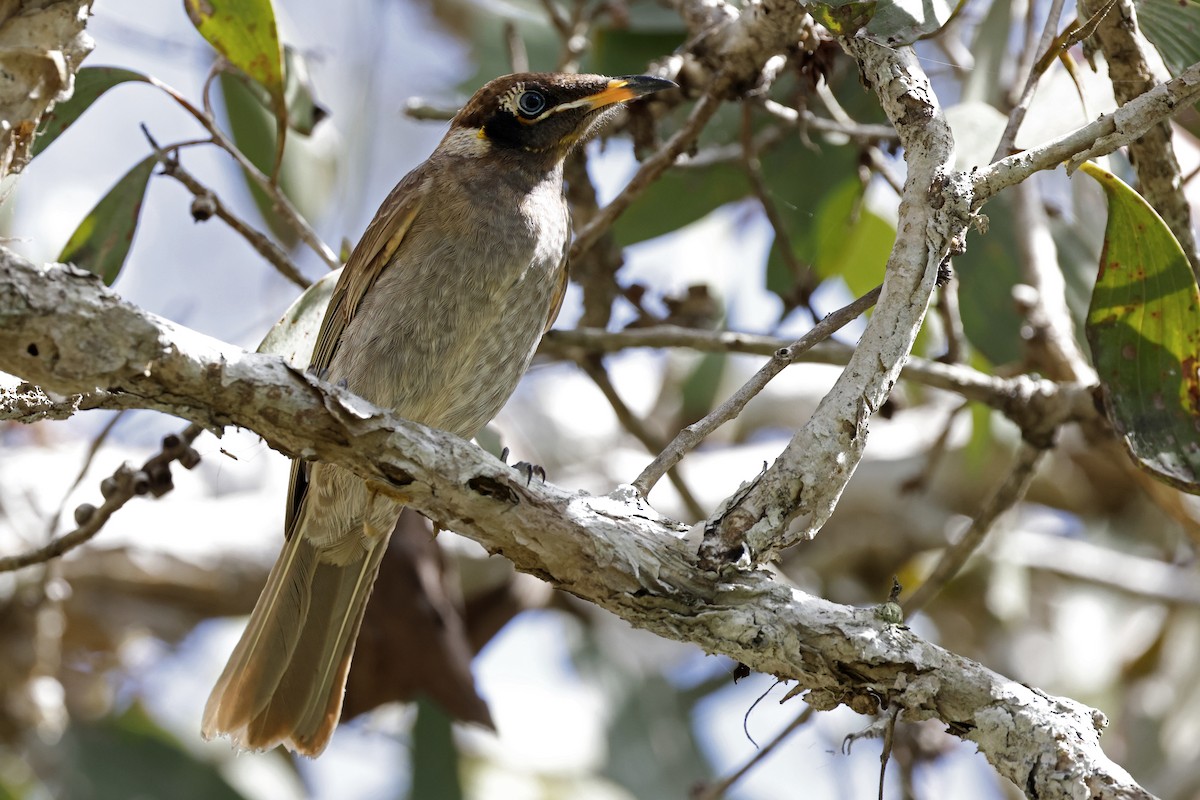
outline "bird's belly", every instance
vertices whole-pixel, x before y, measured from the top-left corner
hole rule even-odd
[[[349,388],[374,402],[394,409],[402,416],[468,437],[474,435],[499,411],[528,366],[545,325],[556,288],[567,233],[565,219],[561,228],[524,237],[495,236],[493,232],[479,231],[456,238],[446,236],[406,239],[404,248],[409,258],[386,268],[347,329],[331,365],[330,380],[345,380]],[[380,315],[388,321],[386,325],[355,325],[367,319],[380,319]]]

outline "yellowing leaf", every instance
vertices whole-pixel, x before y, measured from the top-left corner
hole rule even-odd
[[[282,156],[284,139],[288,117],[286,105],[282,48],[278,36],[273,8],[270,0],[183,0],[189,17],[201,35],[231,64],[267,90],[278,126],[275,164],[277,169]]]
[[[1152,207],[1118,178],[1093,164],[1085,163],[1082,169],[1101,184],[1108,199],[1109,212],[1098,276],[1085,328],[1101,383],[1108,417],[1138,465],[1166,483],[1192,493],[1200,493],[1200,295],[1193,272],[1178,242]]]

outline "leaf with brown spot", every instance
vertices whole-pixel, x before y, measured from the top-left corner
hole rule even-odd
[[[1184,491],[1200,495],[1200,373],[1197,366],[1200,349],[1200,291],[1184,252],[1164,222],[1142,197],[1110,173],[1088,162],[1081,169],[1101,183],[1108,200],[1109,211],[1097,282],[1087,317],[1086,332],[1103,392],[1106,413],[1136,464],[1158,479]]]

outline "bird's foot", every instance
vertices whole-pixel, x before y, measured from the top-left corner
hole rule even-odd
[[[509,466],[519,473],[525,476],[527,486],[531,483],[533,477],[536,475],[542,483],[545,483],[546,477],[545,469],[540,465],[534,464],[524,461],[519,461]],[[510,452],[509,448],[503,447],[501,454],[501,459],[506,465]]]

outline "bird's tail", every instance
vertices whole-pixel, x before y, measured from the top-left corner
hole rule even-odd
[[[387,542],[386,535],[343,565],[324,562],[310,538],[294,531],[276,562],[244,632],[208,700],[203,717],[202,734],[207,739],[227,735],[237,747],[263,751],[280,744],[303,755],[316,756],[324,749],[338,720],[354,645]]]

